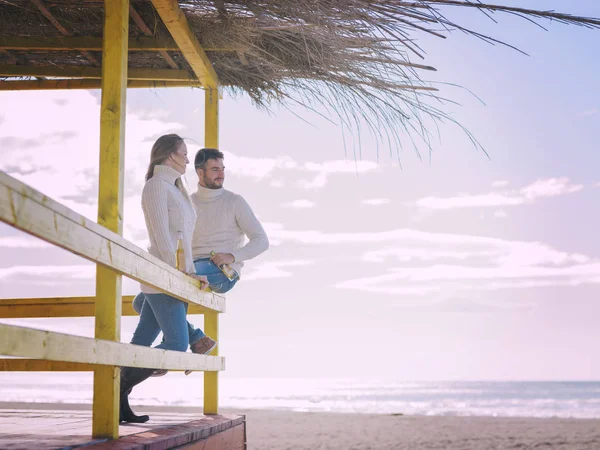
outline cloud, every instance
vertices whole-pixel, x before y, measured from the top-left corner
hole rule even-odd
[[[283,270],[283,268],[290,267],[302,267],[314,265],[314,261],[308,260],[289,260],[287,261],[272,261],[253,266],[253,267],[249,273],[244,273],[243,276],[244,281],[248,281],[264,279],[286,278],[293,276],[293,273],[289,271]]]
[[[27,149],[27,150],[41,146],[62,144],[71,139],[77,136],[77,132],[72,130],[64,130],[66,131],[52,132],[40,134],[37,138],[25,138],[17,136],[8,136],[0,137],[0,147],[14,151]]]
[[[281,187],[283,183],[280,178],[285,171],[296,175],[309,174],[313,176],[308,179],[301,179],[296,183],[301,189],[313,190],[323,188],[327,183],[329,176],[335,174],[359,174],[376,170],[378,166],[376,162],[366,161],[332,160],[317,163],[313,162],[300,163],[288,156],[282,156],[275,158],[257,158],[242,156],[229,152],[224,152],[227,172],[240,177],[248,177],[257,181],[268,179],[273,187]]]
[[[549,286],[570,286],[584,284],[600,284],[600,260],[580,253],[562,251],[542,242],[510,240],[481,236],[428,232],[410,229],[397,229],[379,232],[341,233],[327,233],[316,230],[287,230],[281,223],[266,223],[265,228],[274,245],[298,244],[320,246],[341,246],[347,254],[363,254],[357,257],[348,256],[346,260],[354,267],[361,267],[361,276],[333,283],[336,288],[408,296],[454,294],[459,295],[467,291],[484,291],[504,289],[522,289]],[[365,246],[370,249],[363,252]]]
[[[538,198],[559,196],[580,191],[584,186],[580,184],[575,185],[569,184],[568,178],[554,178],[542,180],[539,180],[519,190],[526,200],[532,201]]]
[[[300,180],[298,183],[299,187],[309,190],[316,190],[324,187],[327,183],[329,175],[334,174],[357,174],[364,173],[376,170],[378,167],[377,163],[369,161],[332,160],[319,163],[307,162],[302,166],[302,170],[317,173],[312,180]]]
[[[579,112],[577,115],[581,117],[590,117],[595,115],[599,113],[599,110],[594,108],[594,109],[587,110]]]
[[[95,221],[97,217],[99,130],[100,105],[97,97],[86,91],[38,91],[34,92],[0,92],[0,114],[4,119],[0,124],[0,136],[9,147],[2,146],[2,158],[0,162],[0,169],[77,212]],[[166,116],[158,111],[150,110],[146,112],[139,110],[134,112],[128,111],[126,126],[124,190],[125,194],[124,221],[125,230],[145,229],[139,196],[142,188],[151,145],[144,141],[149,137],[183,129],[183,125],[165,120]]]
[[[582,190],[584,185],[578,184],[570,184],[569,179],[565,177],[560,178],[551,178],[538,180],[518,190],[514,190],[505,192],[495,192],[479,195],[466,195],[451,197],[426,197],[418,200],[414,203],[419,208],[431,210],[446,210],[462,208],[512,206],[521,205],[534,202],[541,198],[555,197],[573,193]]]
[[[494,212],[494,217],[502,219],[507,217],[507,213],[503,210],[498,210]]]
[[[287,203],[283,204],[283,206],[288,207],[304,209],[307,208],[311,208],[317,205],[313,202],[305,199],[300,199]]]
[[[500,194],[487,194],[483,195],[468,195],[457,197],[449,197],[445,198],[437,197],[426,197],[416,201],[416,205],[421,208],[428,209],[446,210],[459,208],[482,207],[513,206],[523,204],[524,200],[519,197],[511,197]]]
[[[362,203],[366,205],[377,206],[385,205],[390,203],[390,199],[387,199],[375,198],[373,199],[369,199],[363,200],[363,202]]]
[[[287,170],[292,170],[298,168],[298,163],[288,156],[283,156],[276,158],[255,158],[244,156],[240,156],[230,152],[224,152],[226,171],[236,176],[253,178],[259,180],[270,177],[276,172],[280,175],[280,171]]]
[[[90,265],[66,265],[62,266],[58,265],[44,266],[16,266],[0,269],[0,280],[5,280],[9,279],[13,282],[18,281],[28,281],[36,283],[40,281],[45,281],[44,284],[51,285],[66,284],[73,280],[82,280],[95,279],[96,266],[90,263]]]

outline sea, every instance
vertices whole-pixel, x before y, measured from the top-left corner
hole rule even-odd
[[[444,381],[410,382],[376,378],[233,378],[221,377],[219,381],[219,399],[221,408],[283,410],[288,411],[416,415],[437,416],[471,416],[561,418],[600,418],[600,382],[464,381]],[[93,394],[91,373],[27,373],[5,372],[0,374],[0,402],[70,403],[91,404]],[[170,373],[163,377],[151,378],[135,388],[130,398],[135,405],[181,406],[191,407],[203,405],[203,375],[199,372],[186,376],[182,373]]]

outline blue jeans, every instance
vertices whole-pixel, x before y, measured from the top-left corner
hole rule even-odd
[[[208,277],[209,286],[213,292],[220,293],[225,293],[232,289],[239,279],[239,277],[231,281],[227,278],[215,264],[210,261],[210,258],[202,258],[194,261],[195,270],[197,275],[204,275]],[[146,294],[140,293],[133,299],[133,309],[139,314],[143,313],[143,308],[146,303],[145,300],[148,296],[159,295],[164,295],[172,299],[173,298],[164,294]],[[190,345],[195,343],[204,336],[204,332],[186,321]],[[187,313],[187,303],[177,300],[185,305],[185,310]],[[158,331],[156,334],[148,346],[154,341],[158,335]],[[140,325],[143,319],[140,316]],[[146,344],[137,344],[141,346]],[[165,334],[163,329],[163,336]]]
[[[188,304],[167,294],[159,293],[157,294],[140,294],[143,298],[139,323],[134,333],[131,343],[136,345],[151,346],[162,330],[163,334],[163,342],[155,348],[186,352],[191,341],[196,342],[205,335],[201,330],[194,330],[194,334],[190,334],[186,318],[187,314]]]

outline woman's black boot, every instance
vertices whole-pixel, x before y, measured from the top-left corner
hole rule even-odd
[[[138,368],[130,367],[126,367],[121,369],[120,394],[120,422],[139,423],[144,423],[149,420],[149,416],[145,415],[137,416],[132,410],[129,404],[128,397],[131,392],[133,387],[139,384],[151,376],[155,369]]]

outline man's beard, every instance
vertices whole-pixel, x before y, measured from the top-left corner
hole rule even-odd
[[[206,177],[203,177],[203,183],[206,188],[215,190],[217,189],[221,189],[223,185],[223,184],[222,181],[220,185],[215,182],[211,182],[206,179]]]

